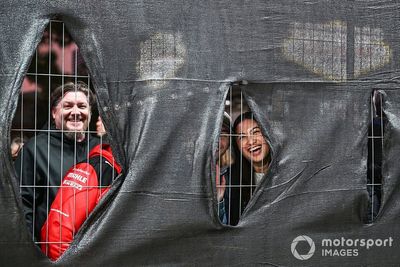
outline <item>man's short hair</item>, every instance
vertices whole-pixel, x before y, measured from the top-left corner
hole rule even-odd
[[[58,104],[67,92],[81,92],[85,94],[88,99],[88,102],[91,108],[92,107],[96,104],[95,94],[91,91],[86,83],[80,81],[76,83],[76,84],[72,82],[67,83],[56,88],[51,94],[50,99],[50,103],[51,109],[58,105]]]

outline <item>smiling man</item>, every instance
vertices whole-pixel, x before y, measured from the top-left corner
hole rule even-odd
[[[99,139],[90,135],[87,133],[88,127],[91,117],[91,109],[95,102],[95,98],[93,94],[85,83],[79,82],[76,84],[72,83],[68,83],[55,89],[52,94],[50,99],[51,115],[51,122],[41,130],[24,146],[15,163],[16,171],[21,187],[21,193],[24,212],[28,227],[36,241],[40,240],[40,230],[46,219],[51,205],[56,195],[62,180],[67,171],[73,166],[81,161],[88,160],[88,154],[91,149],[99,143]]]
[[[91,110],[90,99],[94,99],[92,93],[87,89],[86,85],[79,83],[75,89],[73,84],[68,84],[63,87],[58,87],[51,96],[51,108],[52,106],[51,114],[54,121],[55,127],[57,129],[63,130],[65,135],[69,139],[76,139],[77,142],[82,142],[85,138],[85,131],[87,130],[91,115]]]

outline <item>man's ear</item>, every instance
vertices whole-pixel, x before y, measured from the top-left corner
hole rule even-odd
[[[54,107],[51,109],[51,114],[54,121],[56,115],[56,111]]]
[[[89,124],[91,120],[93,113],[92,115],[92,111],[91,107],[89,107],[88,120]]]

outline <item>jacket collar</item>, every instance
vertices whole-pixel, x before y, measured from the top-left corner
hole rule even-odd
[[[80,144],[78,145],[86,144],[88,139],[88,133],[85,133],[85,138],[83,141],[79,142],[75,142],[75,140],[73,139],[68,138],[60,129],[57,129],[53,123],[50,123],[50,127],[49,128],[49,123],[46,123],[42,129],[45,130],[50,130],[50,136],[60,140],[63,140],[64,143],[71,144]]]

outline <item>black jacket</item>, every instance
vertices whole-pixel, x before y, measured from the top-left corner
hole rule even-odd
[[[95,145],[99,144],[99,138],[87,135],[84,141],[79,143],[66,137],[58,130],[53,128],[49,131],[42,131],[28,141],[24,146],[15,162],[15,167],[19,181],[22,200],[25,216],[29,229],[36,240],[39,240],[40,230],[46,219],[51,205],[56,195],[62,180],[65,174],[73,165],[86,159],[88,160],[88,153]]]
[[[243,161],[238,160],[234,164],[229,167],[229,174],[227,184],[227,189],[224,196],[225,206],[226,212],[228,216],[228,225],[237,225],[242,214],[244,210],[249,202],[256,187],[254,182],[254,178],[251,174],[252,170],[250,166]]]

